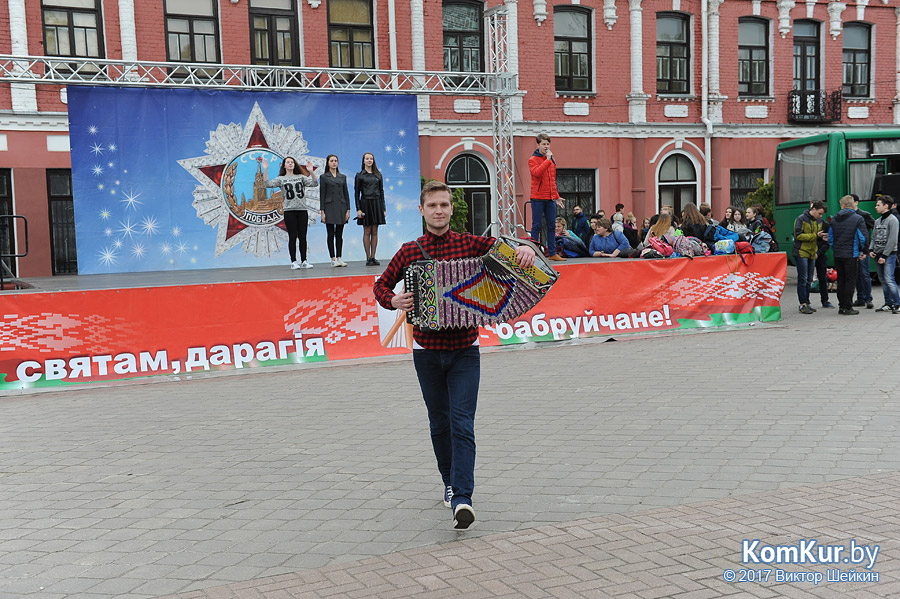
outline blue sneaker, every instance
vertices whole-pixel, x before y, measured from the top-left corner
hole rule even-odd
[[[452,507],[451,501],[452,501],[453,494],[452,485],[447,485],[444,491],[443,502],[445,507],[450,508]]]
[[[453,525],[454,529],[466,529],[475,521],[475,514],[471,505],[461,503],[457,505],[454,511],[454,518]]]

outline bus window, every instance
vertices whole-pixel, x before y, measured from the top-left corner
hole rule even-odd
[[[775,201],[777,205],[797,204],[826,199],[826,172],[828,147],[826,142],[780,149],[777,158],[777,177],[776,188],[778,192]]]
[[[870,157],[869,153],[870,149],[869,140],[847,140],[847,149],[848,159],[864,159]]]
[[[900,139],[893,138],[895,139],[879,139],[873,140],[873,150],[872,152],[873,156],[895,155],[900,154]]]
[[[849,163],[849,192],[857,195],[861,201],[868,201],[873,199],[877,179],[884,175],[884,160],[877,160],[875,161],[855,161]]]

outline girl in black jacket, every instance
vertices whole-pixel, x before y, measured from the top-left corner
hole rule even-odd
[[[386,223],[386,213],[382,175],[378,169],[373,154],[368,152],[363,155],[361,169],[356,175],[354,184],[357,213],[357,223],[364,227],[363,234],[363,245],[367,258],[366,266],[376,266],[380,263],[375,259],[375,255],[378,239],[378,226]]]

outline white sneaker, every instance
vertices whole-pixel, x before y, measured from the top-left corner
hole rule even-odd
[[[338,259],[337,257],[338,265],[338,266],[343,267],[347,267],[348,265],[347,263],[342,260],[343,259],[339,257]]]
[[[301,267],[301,266],[297,261],[293,261],[290,266],[292,270],[300,269]]]
[[[306,269],[312,269],[313,267],[314,266],[307,261],[305,260],[300,264],[299,268]]]
[[[458,504],[454,510],[454,518],[453,525],[454,529],[466,529],[475,521],[475,514],[472,506],[465,504]]]
[[[339,262],[336,258],[332,258],[331,261],[331,266],[333,267],[337,267],[341,266]]]

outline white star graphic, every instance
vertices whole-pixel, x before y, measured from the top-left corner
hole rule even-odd
[[[126,221],[120,223],[120,227],[119,231],[123,233],[123,237],[127,236],[130,239],[135,232],[137,225],[130,222],[130,219],[126,219]]]
[[[110,192],[111,195],[115,195],[116,194],[116,190],[115,189],[111,189]]]
[[[407,132],[403,129],[402,129],[398,131],[398,136],[403,137],[405,137],[406,133]]]
[[[114,166],[114,162],[111,161],[107,163],[107,165],[109,168],[113,168]]]
[[[113,242],[113,246],[117,249],[121,249],[124,245],[123,241],[119,238],[118,238]]]
[[[112,248],[107,247],[100,252],[100,261],[106,266],[116,263],[116,254]]]
[[[104,233],[106,237],[112,236],[113,232],[114,231],[110,228],[108,227],[104,229]]]
[[[101,184],[98,184],[98,190],[103,190],[105,187],[103,183],[99,183]]]
[[[121,201],[126,204],[126,211],[129,207],[136,210],[136,205],[143,203],[137,199],[142,194],[138,193],[134,193],[133,188],[129,192],[125,193],[123,198]]]
[[[176,226],[172,228],[171,232],[172,236],[177,237],[181,236],[181,228],[178,226]]]
[[[141,228],[144,234],[151,235],[157,233],[159,228],[159,224],[156,218],[152,216],[149,216],[144,218],[141,222]]]
[[[95,156],[98,155],[102,154],[103,150],[102,146],[100,144],[96,143],[91,146],[91,150],[90,150]]]
[[[384,151],[389,153],[390,152],[392,151],[392,146],[390,145],[386,145],[384,149]]]
[[[406,149],[403,145],[398,144],[395,148],[396,151],[398,155],[401,155],[405,153]]]
[[[163,256],[168,256],[172,253],[173,249],[171,245],[167,242],[163,242],[165,243],[160,244],[160,251]]]
[[[406,172],[406,168],[404,164],[399,164],[397,167],[397,171],[402,174]]]
[[[117,149],[117,145],[115,144],[109,144],[108,146],[108,150],[112,152],[115,152]]]
[[[96,135],[98,132],[98,128],[94,125],[90,125],[88,128],[88,133],[91,135]]]
[[[103,167],[98,164],[94,165],[92,169],[92,173],[96,176],[102,175],[103,171]]]
[[[187,244],[183,242],[181,242],[176,246],[175,250],[179,252],[181,255],[185,254],[188,250],[189,249]]]
[[[103,208],[100,212],[99,216],[100,216],[101,220],[108,220],[111,216],[111,212],[107,209]]]
[[[146,253],[146,250],[143,244],[138,243],[132,247],[131,253],[134,257],[139,259],[143,258]]]

